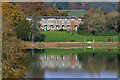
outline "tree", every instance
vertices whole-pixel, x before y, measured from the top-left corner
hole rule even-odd
[[[25,20],[20,21],[16,27],[16,34],[18,39],[21,39],[26,41],[30,41],[30,36],[31,28],[30,27],[31,25],[27,20],[23,19]]]
[[[40,15],[44,16],[44,14],[41,14],[44,9],[44,12],[46,12],[45,8],[45,4],[42,2],[21,2],[17,4],[21,5],[20,6],[22,10],[27,16],[31,16],[36,13]],[[45,15],[46,15],[46,14],[45,13]]]
[[[59,16],[60,14],[57,8],[53,8],[49,7],[47,11],[49,16]]]
[[[82,7],[85,7],[85,3],[82,3]]]
[[[70,29],[71,29],[70,34],[71,36],[73,29],[74,29],[76,24],[74,20],[73,19],[70,23]]]
[[[10,24],[14,25],[18,25],[16,24],[23,19],[23,13],[20,8],[20,6],[15,3],[10,2],[12,3],[7,2],[3,2],[2,5],[2,11],[3,15],[9,19]]]
[[[34,42],[35,37],[39,36],[36,34],[40,34],[40,32],[38,32],[38,26],[39,26],[38,22],[39,20],[37,14],[34,14],[32,17],[32,21],[31,32],[32,38],[32,42]]]
[[[22,50],[22,46],[19,46],[22,44],[20,40],[18,39],[17,39],[15,31],[15,27],[13,25],[11,26],[9,21],[6,17],[2,16],[2,78],[24,78],[25,73],[24,72],[26,67],[24,63],[24,62],[28,62],[28,55],[26,55],[27,53],[22,54],[21,52]],[[24,58],[26,59],[23,59]]]
[[[31,22],[29,22],[26,20],[25,19],[19,22],[17,26],[16,25],[16,30],[17,38],[27,41],[38,42],[44,41],[44,37],[46,37],[44,35],[40,33],[40,29],[39,28],[40,24],[38,22],[38,17],[36,13],[35,16],[34,14]]]
[[[53,8],[57,8],[56,5],[56,3],[54,3],[53,6]]]
[[[82,25],[79,27],[83,30],[86,30],[92,33],[93,33],[94,36],[94,31],[100,31],[101,32],[106,30],[110,30],[110,28],[113,29],[115,29],[111,26],[114,26],[111,24],[115,24],[116,21],[114,21],[118,19],[114,19],[117,17],[114,15],[118,14],[114,12],[114,14],[111,12],[107,12],[109,13],[103,14],[105,13],[101,11],[100,8],[99,8],[95,10],[92,8],[90,8],[87,15],[85,15],[85,17],[83,25]]]

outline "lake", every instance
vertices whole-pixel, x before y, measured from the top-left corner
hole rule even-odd
[[[22,52],[28,52],[30,57],[28,58],[30,59],[28,63],[27,61],[27,69],[25,72],[25,78],[117,78],[118,76],[118,49],[83,49],[32,49],[27,49]]]

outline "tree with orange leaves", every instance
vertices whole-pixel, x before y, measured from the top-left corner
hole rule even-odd
[[[74,20],[72,20],[70,24],[70,29],[71,29],[70,34],[71,36],[73,29],[74,29],[76,24]]]
[[[85,3],[82,3],[82,7],[85,7]]]
[[[53,6],[53,8],[57,8],[56,5],[56,3],[54,3]]]
[[[3,2],[2,5],[2,12],[3,16],[7,17],[9,20],[10,24],[15,25],[17,25],[18,22],[23,19],[23,13],[20,8],[20,6],[15,3],[11,3],[13,2],[9,3],[11,2],[7,3],[9,2]]]
[[[31,16],[36,13],[39,15],[45,16],[46,15],[45,4],[43,2],[21,2],[17,4],[20,5],[21,8],[22,10],[27,16]],[[43,13],[42,13],[43,12]],[[45,14],[45,15],[44,14]]]

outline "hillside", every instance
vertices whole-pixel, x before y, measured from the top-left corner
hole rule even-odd
[[[57,8],[60,10],[78,10],[83,9],[88,10],[90,8],[95,8],[93,9],[100,8],[101,8],[102,11],[112,11],[117,9],[117,2],[85,2],[85,3],[84,7],[83,4],[80,2],[57,2],[55,3]],[[50,5],[52,8],[54,3],[55,2],[49,2],[45,3],[45,8],[48,9]]]
[[[86,10],[58,10],[61,11],[67,11],[68,16],[75,16],[79,17],[79,16],[83,17],[84,15],[85,14],[89,12]]]

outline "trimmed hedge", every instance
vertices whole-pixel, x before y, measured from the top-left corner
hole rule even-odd
[[[99,31],[95,31],[95,36],[102,36],[101,32]]]
[[[101,32],[102,36],[114,36],[118,35],[118,32],[114,31],[115,30],[112,30],[108,31],[103,31],[102,34]]]
[[[99,31],[95,31],[95,36],[114,36],[118,35],[118,32],[114,31],[115,30],[111,30],[109,31],[105,31],[101,32]],[[79,33],[77,34],[89,36],[93,34],[87,31],[80,30],[76,32]]]
[[[88,36],[92,35],[90,32],[81,30],[79,30],[76,32],[80,35],[84,35]]]
[[[63,31],[65,30],[61,28],[59,31]]]

